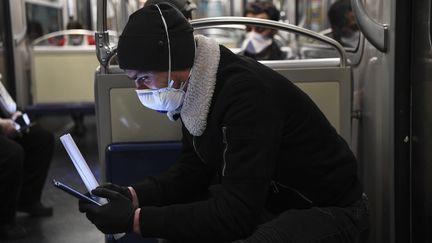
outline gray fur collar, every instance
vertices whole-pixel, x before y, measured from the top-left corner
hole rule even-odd
[[[201,35],[197,35],[195,38],[197,45],[194,63],[188,85],[183,105],[180,113],[183,123],[189,132],[194,136],[198,136],[202,135],[206,127],[209,110],[216,83],[216,76],[219,64],[220,56],[220,51],[218,43],[211,39]]]

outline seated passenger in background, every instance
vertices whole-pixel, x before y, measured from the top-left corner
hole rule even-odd
[[[59,46],[63,46],[67,45],[72,46],[79,46],[85,44],[91,45],[95,45],[95,40],[93,35],[71,34],[66,37],[64,36],[58,36],[51,38],[48,39],[48,43],[51,45]],[[69,21],[66,26],[66,30],[79,29],[84,29],[82,24],[78,21],[71,18],[70,17]],[[86,40],[86,43],[83,41]]]
[[[252,26],[246,26],[246,37],[241,47],[242,51],[240,54],[253,58],[257,60],[281,60],[287,58],[287,53],[281,50],[281,49],[277,42],[275,41],[274,36],[278,31],[274,29]],[[280,17],[280,13],[274,5],[269,1],[257,0],[246,5],[244,16],[247,17],[257,18],[269,20],[279,21]]]
[[[279,243],[296,242],[329,242],[352,243],[367,229],[367,216],[366,197],[362,195],[362,185],[357,176],[357,161],[349,147],[310,98],[294,84],[275,71],[250,58],[235,54],[213,40],[201,35],[193,36],[193,28],[178,10],[166,3],[144,7],[131,15],[118,42],[118,55],[119,67],[123,69],[128,77],[134,80],[138,97],[142,105],[153,110],[166,113],[170,120],[182,119],[182,151],[176,164],[162,174],[145,178],[139,183],[126,187],[113,184],[103,184],[91,192],[95,195],[106,198],[110,201],[102,207],[82,201],[79,202],[79,208],[98,229],[107,234],[133,232],[144,237],[162,238],[176,242],[228,242],[245,239],[241,242]]]
[[[45,217],[53,215],[53,208],[45,206],[41,203],[41,195],[50,165],[54,147],[54,137],[50,132],[35,124],[29,127],[23,125],[20,129],[16,122],[22,117],[22,113],[16,110],[15,102],[4,102],[10,100],[9,95],[0,83],[0,169],[0,241],[4,239],[15,239],[25,237],[27,233],[23,227],[16,224],[15,219],[17,210],[28,214],[35,217]],[[4,98],[8,95],[8,99]]]
[[[342,46],[352,48],[356,48],[358,44],[359,40],[360,32],[356,20],[355,16],[352,10],[351,5],[349,0],[337,0],[329,9],[328,14],[328,18],[331,26],[333,39],[339,42]]]
[[[68,40],[68,45],[74,45],[72,46],[82,45],[83,43],[83,35],[69,35]],[[74,29],[83,29],[83,28],[82,24],[78,21],[76,20],[70,19],[66,27],[67,30]],[[86,36],[87,41],[88,45],[95,45],[95,43],[94,36]]]

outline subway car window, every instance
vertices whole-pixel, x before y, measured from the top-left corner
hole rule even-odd
[[[195,15],[196,15],[197,18],[214,17],[226,16],[230,16],[230,9],[231,1],[225,0],[202,0],[200,1],[196,1],[198,7]]]
[[[198,18],[225,16],[242,16],[273,20],[293,24],[322,34],[336,40],[349,52],[354,52],[358,47],[360,35],[349,0],[310,0],[288,1],[243,1],[242,11],[236,11],[237,7],[230,1],[214,0],[196,0],[197,8],[193,15]],[[330,46],[313,39],[287,32],[251,26],[226,26],[198,31],[197,33],[206,35],[215,39],[220,43],[230,48],[235,52],[261,60],[303,59],[337,57],[337,52]]]
[[[58,46],[72,46],[95,45],[93,26],[94,25],[91,16],[91,5],[90,0],[84,0],[82,1],[77,1],[72,4],[68,3],[66,8],[58,2],[54,2],[50,4],[42,4],[39,2],[27,2],[26,5],[27,31],[27,37],[31,44],[35,45]],[[76,30],[83,30],[81,31],[74,31]]]
[[[28,31],[29,40],[33,40],[43,35],[53,32],[61,30],[63,25],[62,9],[60,7],[53,5],[46,5],[31,3],[26,3],[26,11]]]
[[[257,1],[253,0],[239,1],[217,0],[196,0],[192,1],[184,1],[193,6],[188,13],[189,18],[194,19],[225,16],[250,17],[273,20],[296,25],[335,39],[343,46],[348,53],[356,51],[360,39],[360,35],[349,0],[281,0]],[[202,34],[212,38],[229,48],[236,53],[244,54],[260,60],[283,60],[338,57],[337,53],[333,47],[316,40],[284,31],[241,25],[230,25],[194,31],[198,34]],[[115,33],[121,32],[128,15],[149,1],[139,1],[139,5],[132,1],[125,1],[121,9],[117,0],[108,1],[107,21],[108,29]]]
[[[340,43],[348,52],[354,52],[358,47],[360,36],[353,12],[349,0],[305,0],[301,1],[295,1],[299,4],[296,7],[297,11],[294,19],[296,25],[317,32],[334,39]],[[332,57],[335,55],[334,50],[330,47],[311,39],[302,37],[296,37],[300,51],[300,58],[309,58]]]
[[[76,18],[82,25],[83,29],[91,30],[94,29],[93,27],[91,15],[91,1],[89,0],[82,0],[80,1],[76,1],[76,13],[77,17]]]

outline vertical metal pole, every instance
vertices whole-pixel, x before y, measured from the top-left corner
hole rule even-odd
[[[107,67],[109,63],[110,58],[114,55],[113,49],[109,46],[109,35],[107,31],[107,0],[97,0],[97,30],[95,34],[96,46],[96,52],[98,60],[101,65],[100,70],[101,73],[107,73]]]
[[[2,18],[0,22],[3,26],[3,33],[0,32],[4,37],[3,44],[4,56],[0,58],[5,58],[5,73],[3,73],[3,81],[9,92],[15,101],[17,96],[16,91],[16,82],[15,67],[14,46],[11,15],[10,0],[0,2],[0,18]]]
[[[97,0],[97,32],[105,32],[107,29],[107,0]]]

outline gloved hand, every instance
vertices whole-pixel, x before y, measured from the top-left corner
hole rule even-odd
[[[106,183],[100,186],[101,187],[106,188],[120,193],[131,200],[133,205],[135,209],[139,207],[139,204],[138,199],[136,195],[134,197],[135,192],[133,188],[133,194],[130,189],[130,188],[114,184],[110,183]]]
[[[126,187],[111,183],[107,182],[109,183],[105,183],[99,186],[98,188],[106,188],[110,190],[115,191],[121,194],[131,200],[132,200],[132,196],[129,189]]]
[[[134,208],[130,199],[118,192],[109,189],[105,187],[98,187],[92,191],[92,194],[96,196],[105,198],[109,201],[107,204],[100,206],[80,200],[79,203],[79,211],[85,213],[88,219],[101,231],[106,234],[110,234],[126,232],[131,232],[133,228]]]

